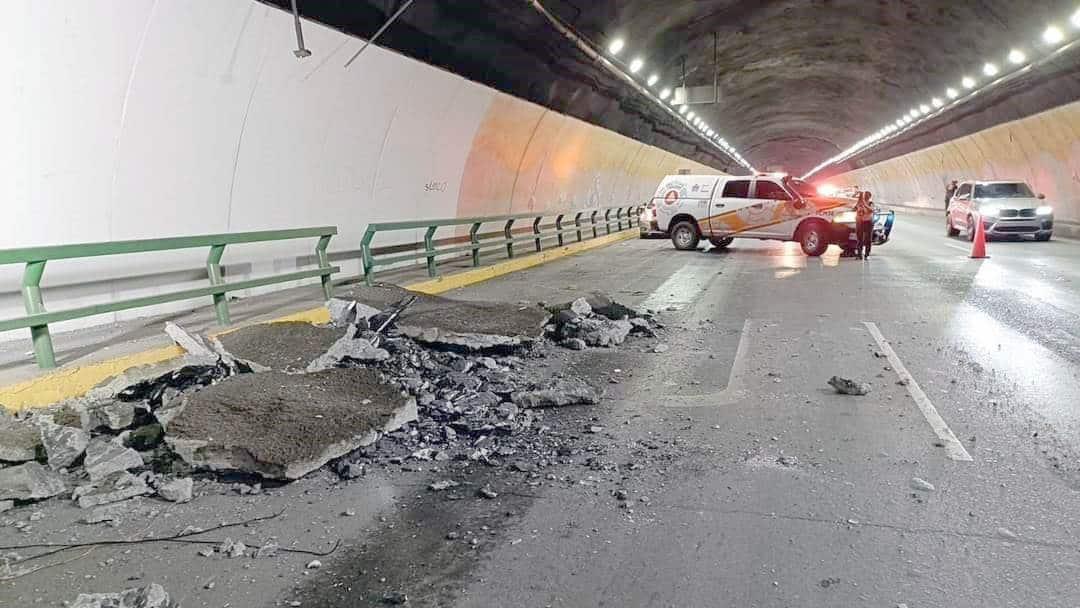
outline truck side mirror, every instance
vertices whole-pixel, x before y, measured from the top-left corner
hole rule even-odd
[[[1045,194],[1041,193],[1040,192],[1037,196],[1038,199],[1041,200],[1045,200],[1046,198]]]
[[[796,197],[793,203],[794,208],[798,210],[803,210],[806,206],[806,202],[800,197]]]

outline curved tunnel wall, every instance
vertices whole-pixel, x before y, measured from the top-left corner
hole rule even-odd
[[[1028,181],[1036,191],[1045,194],[1049,203],[1054,206],[1056,219],[1074,224],[1080,221],[1080,102],[1075,102],[1042,113],[994,127],[938,145],[901,156],[831,178],[830,182],[847,185],[855,185],[872,190],[877,201],[943,210],[945,184],[951,179],[1016,179]]]
[[[0,120],[7,135],[0,144],[0,156],[8,178],[0,181],[5,222],[0,222],[0,248],[335,224],[341,230],[330,251],[355,251],[368,222],[633,204],[649,198],[661,176],[682,169],[716,172],[707,167],[377,47],[370,47],[349,69],[342,66],[362,43],[335,30],[304,22],[305,43],[314,55],[302,61],[291,56],[295,43],[291,15],[254,2],[24,0],[7,6],[0,33],[22,52],[0,55]],[[46,304],[53,309],[204,284],[205,250],[53,263],[45,272]],[[298,242],[228,248],[224,259],[231,279],[285,271],[310,254],[314,243]],[[0,266],[0,318],[22,314],[17,292],[22,268]],[[68,327],[100,323],[149,313],[145,309],[73,322]],[[339,262],[348,275],[360,271],[354,259]],[[187,303],[157,308],[153,312],[191,307]],[[0,340],[22,337],[22,332],[5,332]]]

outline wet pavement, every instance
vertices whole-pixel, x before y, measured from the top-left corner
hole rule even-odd
[[[347,483],[335,482],[322,473],[255,497],[201,496],[186,510],[170,506],[173,528],[289,509],[287,520],[245,532],[321,548],[339,538],[343,546],[316,569],[303,568],[310,557],[298,556],[269,563],[211,562],[186,547],[134,547],[132,556],[102,548],[91,558],[33,575],[0,591],[19,603],[57,605],[80,590],[119,590],[133,573],[141,583],[159,581],[186,606],[376,606],[408,596],[407,606],[510,607],[577,606],[823,606],[1080,606],[1080,494],[1080,242],[990,242],[988,261],[967,259],[968,242],[947,238],[938,218],[902,215],[890,242],[865,261],[839,259],[837,250],[809,260],[792,244],[737,241],[728,252],[679,252],[663,240],[632,241],[531,269],[445,295],[475,301],[562,303],[595,289],[631,306],[654,309],[665,326],[659,338],[606,349],[562,352],[546,361],[553,374],[566,369],[606,386],[601,404],[552,410],[545,422],[566,436],[559,458],[536,472],[478,466],[459,479],[466,488],[492,487],[495,499],[426,491],[429,483],[444,477],[437,464],[383,471]],[[838,395],[826,383],[834,374],[872,385],[866,397]],[[110,532],[137,538],[151,524],[138,520]],[[78,514],[67,507],[35,525],[70,522]]]

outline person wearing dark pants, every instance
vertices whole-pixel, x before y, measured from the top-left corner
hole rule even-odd
[[[874,223],[873,218],[874,210],[871,200],[872,196],[870,192],[866,191],[859,193],[855,209],[856,216],[857,258],[862,259],[868,258],[871,252],[873,227]]]

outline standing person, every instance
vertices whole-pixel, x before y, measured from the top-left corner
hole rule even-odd
[[[869,258],[871,250],[874,219],[874,208],[871,200],[872,196],[870,192],[865,191],[859,193],[855,207],[856,219],[857,253],[856,257],[860,259]]]
[[[945,199],[945,208],[947,214],[949,205],[953,196],[958,188],[958,184],[957,180],[953,180],[946,186]]]

